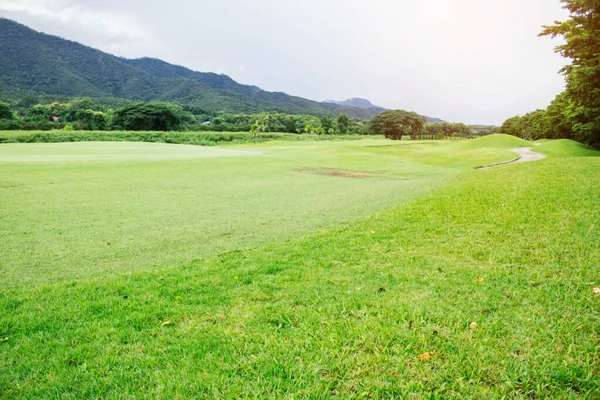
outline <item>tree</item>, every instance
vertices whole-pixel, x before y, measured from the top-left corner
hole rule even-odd
[[[413,112],[409,112],[401,110],[390,110],[382,113],[373,118],[370,125],[370,134],[383,135],[388,138],[396,140],[400,140],[405,135],[409,136],[414,140],[418,134],[420,134],[426,122],[425,118]]]
[[[0,102],[0,120],[9,120],[13,119],[13,113],[11,109],[8,105],[8,104]]]
[[[180,129],[184,123],[192,120],[191,116],[184,111],[181,107],[173,104],[156,102],[154,103],[137,103],[115,110],[113,120],[113,128],[125,130],[134,130],[165,131]]]
[[[250,132],[253,136],[253,141],[256,145],[256,139],[259,127],[258,123],[256,123],[251,126]]]
[[[573,129],[580,139],[591,145],[600,146],[600,0],[560,0],[571,14],[567,21],[557,22],[551,26],[546,26],[539,36],[563,37],[565,43],[556,47],[555,51],[564,57],[572,60],[571,64],[564,67],[561,71],[566,77],[566,95],[574,106],[564,111],[566,116],[574,121]]]
[[[321,119],[321,126],[326,134],[331,134],[334,129],[334,123],[330,116],[323,116]]]
[[[304,129],[306,133],[312,134],[313,132],[314,134],[314,130],[315,130],[312,124],[307,124]]]
[[[93,116],[91,122],[91,128],[94,130],[106,130],[107,126],[107,117],[105,113],[97,111],[93,113]]]
[[[349,129],[350,123],[349,117],[346,115],[342,113],[341,115],[340,113],[336,119],[336,123],[337,131],[340,134],[347,134]]]

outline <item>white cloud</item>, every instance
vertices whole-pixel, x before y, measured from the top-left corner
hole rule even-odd
[[[88,45],[100,47],[104,50],[111,51],[119,50],[125,53],[129,53],[137,47],[142,49],[149,43],[147,39],[151,36],[143,26],[135,23],[131,16],[117,11],[107,11],[95,9],[79,2],[60,0],[3,0],[0,4],[0,12],[7,17],[15,19],[19,22],[33,21],[33,29],[40,29],[48,33],[65,37],[71,40],[83,41]]]

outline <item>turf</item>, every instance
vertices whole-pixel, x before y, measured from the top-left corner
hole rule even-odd
[[[409,158],[390,154],[380,154],[372,145],[390,142],[383,140],[334,142],[270,143],[221,148],[141,143],[90,143],[8,144],[0,146],[0,183],[1,197],[0,230],[3,252],[1,283],[6,287],[125,273],[187,263],[199,257],[229,250],[250,247],[309,233],[362,217],[428,193],[466,168],[443,168],[415,162]],[[494,157],[509,159],[512,154],[497,152]],[[358,179],[351,174],[365,175]],[[415,143],[418,147],[431,145]]]
[[[416,152],[412,160],[367,141],[357,147],[266,144],[261,149],[279,168],[265,171],[271,188],[274,170],[281,168],[276,157],[306,165],[303,154],[321,169],[352,170],[398,177],[412,170],[415,177],[450,171],[436,191],[434,185],[411,199],[399,197],[395,207],[311,234],[295,234],[250,249],[238,247],[180,264],[161,264],[119,275],[113,271],[66,280],[63,276],[44,283],[22,283],[0,291],[0,393],[7,398],[596,398],[600,384],[600,297],[592,292],[600,280],[597,268],[600,252],[596,244],[600,225],[599,157],[550,157],[534,162],[479,171],[474,166],[440,167]],[[369,182],[371,180],[295,172],[315,185],[321,178],[331,182]],[[1,166],[2,171],[41,167],[33,163]],[[217,161],[260,163],[261,156]],[[146,175],[160,181],[155,169]],[[105,172],[118,163],[103,163]],[[58,165],[43,165],[52,174]]]
[[[560,139],[558,140],[548,141],[544,142],[540,145],[535,147],[534,150],[549,156],[556,157],[590,156],[595,157],[599,156],[600,152],[597,151],[581,143],[566,139]]]

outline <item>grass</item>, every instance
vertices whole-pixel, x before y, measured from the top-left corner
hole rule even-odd
[[[560,140],[546,141],[534,148],[534,150],[549,156],[556,157],[590,156],[594,157],[600,155],[599,152],[581,143],[566,139],[558,139]]]
[[[260,185],[252,166],[263,172],[263,188],[277,188],[279,173],[294,181],[284,191],[310,181],[288,197],[302,196],[303,203],[319,204],[315,197],[343,186],[369,183],[371,178],[359,179],[293,172],[297,165],[383,174],[381,187],[351,187],[317,219],[330,221],[328,230],[315,225],[273,241],[252,239],[252,248],[236,245],[222,251],[195,249],[197,258],[181,263],[162,261],[149,268],[135,251],[129,254],[130,265],[94,272],[84,263],[71,277],[60,264],[51,279],[18,280],[11,268],[28,271],[28,250],[19,263],[2,270],[3,290],[0,294],[0,335],[9,339],[0,344],[0,393],[7,398],[407,398],[411,393],[418,398],[596,398],[600,387],[600,297],[591,290],[599,284],[597,239],[600,225],[599,157],[580,157],[574,150],[571,157],[550,157],[541,161],[474,172],[479,158],[454,167],[433,166],[436,151],[456,152],[455,144],[414,144],[414,155],[395,154],[409,148],[381,148],[381,140],[352,143],[269,143],[258,147],[267,156],[220,159],[214,168],[207,159],[176,162],[227,172],[227,165],[236,164]],[[2,183],[9,177],[29,183],[53,175],[73,183],[58,190],[73,196],[68,204],[79,204],[89,181],[116,168],[127,178],[136,167],[147,169],[145,186],[129,179],[118,190],[131,190],[132,201],[143,204],[151,190],[161,192],[158,183],[185,173],[185,168],[173,169],[173,161],[73,165],[69,163],[1,165]],[[393,197],[387,205],[360,204],[369,216],[352,211],[342,226],[330,217],[341,198],[355,199],[362,190],[373,190],[380,197]],[[82,218],[45,224],[44,237],[53,240],[53,230],[62,225],[65,232],[78,231],[92,220],[75,208]],[[385,193],[380,191],[411,173],[414,187],[425,186],[419,194],[402,197],[408,187]],[[42,202],[52,190],[41,185],[28,193]],[[19,229],[27,231],[37,212],[22,213]],[[7,214],[14,212],[17,202],[2,206],[3,228]],[[285,219],[286,207],[269,226],[275,230]],[[177,230],[183,221],[169,218],[159,220]],[[170,241],[153,255],[177,251]],[[151,229],[137,218],[136,236]],[[187,219],[201,207],[187,203]],[[158,210],[149,208],[140,213],[155,218]],[[258,212],[265,218],[276,201]],[[235,210],[224,195],[217,199]],[[430,183],[430,172],[443,182]],[[431,359],[420,361],[417,356],[428,353]],[[422,155],[429,146],[432,158]],[[160,166],[171,173],[160,176]],[[234,184],[231,193],[243,190]]]

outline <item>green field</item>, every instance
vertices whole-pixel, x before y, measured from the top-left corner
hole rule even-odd
[[[144,143],[100,143],[0,144],[0,285],[0,397],[13,398],[409,398],[411,393],[418,398],[597,398],[600,388],[600,297],[592,290],[600,284],[598,235],[600,231],[600,154],[568,141],[546,142],[533,149],[548,155],[546,160],[477,171],[477,166],[514,159],[511,148],[535,146],[517,138],[497,135],[471,141],[449,142],[394,142],[381,139],[329,142],[273,142],[216,148]],[[417,358],[429,352],[429,361]]]

